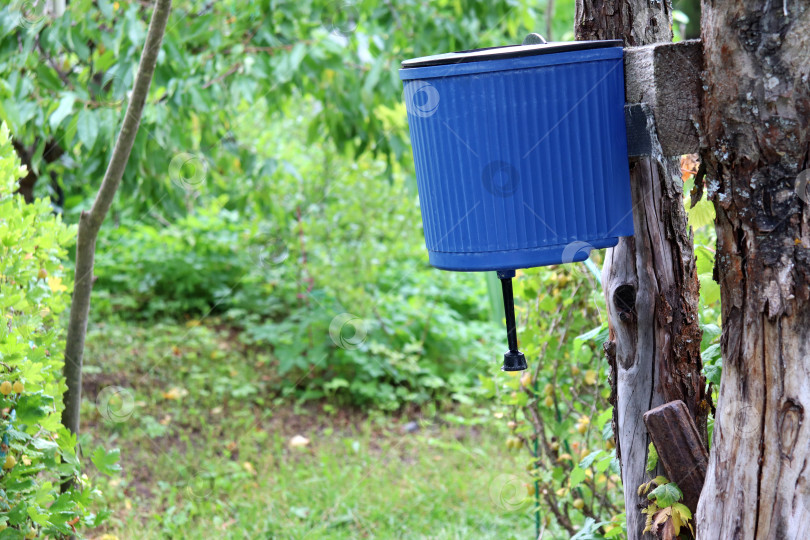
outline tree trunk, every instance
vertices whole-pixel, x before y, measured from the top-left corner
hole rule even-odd
[[[717,248],[715,274],[721,288],[723,327],[723,372],[709,465],[697,515],[699,539],[785,539],[806,538],[810,517],[810,423],[804,421],[804,408],[810,405],[810,208],[807,187],[810,172],[805,172],[810,158],[810,1],[749,0],[745,2],[716,0],[703,2],[702,29],[705,61],[703,117],[706,148],[703,158],[707,166],[708,193],[716,208]]]
[[[705,400],[705,381],[701,374],[700,348],[701,332],[698,321],[698,284],[692,242],[682,201],[682,183],[678,158],[663,158],[660,144],[654,139],[653,157],[631,161],[631,175],[635,237],[620,239],[618,246],[607,251],[602,277],[607,302],[610,336],[605,348],[612,371],[614,426],[617,450],[621,462],[629,540],[641,538],[644,527],[646,499],[637,495],[637,487],[647,480],[645,469],[649,440],[642,417],[647,411],[668,401],[683,400],[704,436],[708,409]],[[626,47],[672,41],[670,3],[641,0],[577,0],[576,39],[623,39]]]
[[[79,432],[82,370],[84,346],[90,306],[96,240],[101,226],[112,203],[120,183],[135,140],[171,8],[171,0],[156,0],[154,9],[145,42],[129,105],[109,163],[91,211],[84,211],[80,214],[76,252],[75,281],[71,304],[66,342],[64,371],[67,387],[64,397],[65,408],[62,415],[62,424],[75,434]]]

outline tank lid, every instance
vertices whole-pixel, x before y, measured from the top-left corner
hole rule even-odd
[[[401,63],[403,69],[420,67],[446,65],[464,63],[515,58],[575,51],[617,47],[622,47],[622,40],[614,40],[574,41],[568,42],[547,42],[535,34],[530,34],[529,38],[521,45],[502,46],[461,51],[422,57],[406,60]],[[535,35],[538,39],[529,39]]]

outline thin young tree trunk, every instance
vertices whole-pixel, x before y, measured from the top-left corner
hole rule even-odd
[[[698,284],[692,242],[682,201],[682,183],[678,158],[664,158],[658,141],[653,141],[653,157],[634,160],[630,164],[634,214],[635,238],[622,238],[617,246],[607,251],[602,277],[607,303],[610,336],[605,348],[612,371],[611,379],[614,409],[614,430],[624,485],[628,538],[634,540],[643,536],[645,517],[641,512],[648,502],[637,494],[637,487],[647,480],[645,470],[649,440],[642,416],[649,410],[668,401],[682,400],[704,434],[708,409],[704,401],[705,381],[701,374],[700,348],[701,332],[698,320]],[[576,39],[622,39],[627,47],[672,41],[670,2],[649,2],[645,0],[577,0]]]
[[[703,115],[705,135],[708,194],[716,208],[717,248],[715,274],[721,289],[723,325],[722,343],[723,371],[708,471],[696,516],[699,539],[806,539],[810,522],[810,423],[804,420],[804,410],[810,406],[810,204],[808,189],[810,150],[810,0],[777,0],[703,1],[702,30],[705,69]]]
[[[66,342],[64,371],[67,387],[64,397],[65,408],[62,415],[62,423],[75,434],[79,432],[83,353],[90,306],[93,277],[95,246],[99,230],[108,212],[121,181],[138,129],[171,8],[171,0],[156,0],[133,89],[122,126],[105,175],[91,210],[82,212],[79,222],[76,253],[75,284],[72,298]]]

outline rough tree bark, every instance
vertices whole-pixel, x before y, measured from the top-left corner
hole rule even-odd
[[[700,347],[701,332],[697,317],[698,285],[692,242],[682,201],[682,184],[678,158],[664,158],[659,143],[654,140],[653,157],[631,161],[631,177],[634,212],[635,238],[622,238],[617,247],[607,251],[602,278],[607,302],[610,336],[605,348],[611,367],[616,445],[621,462],[629,540],[641,538],[644,527],[646,499],[637,495],[637,487],[646,481],[645,469],[649,440],[643,421],[644,412],[672,400],[682,400],[704,434],[708,407],[705,401],[705,381],[701,374]],[[576,0],[576,39],[622,39],[627,47],[672,41],[670,2],[638,0]]]
[[[112,154],[111,159],[91,210],[82,212],[79,222],[76,252],[75,281],[66,340],[65,361],[64,371],[67,387],[64,397],[65,408],[62,415],[62,423],[75,434],[79,431],[83,353],[90,306],[93,277],[95,246],[99,230],[108,212],[121,181],[138,129],[171,8],[171,0],[156,0],[133,89],[124,120]]]
[[[808,190],[810,148],[810,4],[808,0],[773,1],[769,0],[703,1],[702,29],[705,63],[703,110],[708,193],[716,208],[717,248],[715,274],[721,289],[723,325],[722,342],[723,372],[709,465],[697,515],[699,539],[806,539],[810,518],[810,422],[804,422],[805,408],[810,406],[810,202]]]

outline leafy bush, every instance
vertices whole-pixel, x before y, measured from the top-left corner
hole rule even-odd
[[[531,504],[554,537],[573,537],[587,539],[621,537],[624,505],[611,425],[612,409],[609,403],[608,366],[602,359],[602,344],[607,336],[607,325],[602,323],[600,314],[605,302],[598,279],[598,263],[588,262],[519,271],[514,283],[519,319],[524,325],[519,332],[521,346],[530,368],[524,373],[502,373],[483,381],[484,388],[504,405],[503,420],[511,432],[506,441],[507,448],[524,449],[529,460],[526,503]],[[512,496],[519,503],[521,496]],[[552,513],[550,505],[559,510]]]
[[[38,200],[28,206],[15,192],[17,179],[25,173],[12,149],[8,131],[4,125],[0,129],[0,310],[5,318],[0,330],[0,460],[3,464],[0,482],[0,539],[33,538],[40,533],[51,536],[72,535],[77,524],[95,525],[100,520],[98,515],[88,515],[86,507],[95,494],[82,480],[76,450],[76,439],[59,423],[63,406],[61,398],[66,387],[62,376],[64,340],[58,317],[69,304],[72,278],[63,265],[67,247],[75,237],[75,228],[65,226],[58,217],[53,217],[48,200]],[[75,486],[60,494],[60,481],[71,477]]]
[[[289,158],[268,178],[250,180],[264,185],[252,198],[233,201],[225,196],[197,198],[187,214],[172,221],[128,221],[102,231],[97,257],[94,309],[97,319],[113,313],[126,320],[180,319],[193,325],[211,318],[237,329],[240,341],[247,347],[271,351],[278,378],[276,390],[306,399],[328,398],[335,402],[395,409],[404,404],[447,398],[468,402],[477,391],[478,374],[500,367],[488,339],[494,339],[499,353],[503,347],[504,330],[490,322],[485,282],[481,275],[441,272],[427,266],[413,181],[399,170],[391,181],[385,181],[385,162],[355,162],[327,147],[307,147],[304,134],[296,133],[293,121],[256,135],[260,145]]]
[[[101,294],[99,307],[104,311],[123,311],[125,316],[140,319],[152,319],[158,317],[202,316],[214,310],[221,312],[233,304],[233,293],[255,284],[255,276],[250,276],[252,264],[249,250],[241,249],[246,239],[244,234],[245,224],[240,222],[239,215],[222,207],[226,199],[222,197],[167,226],[142,223],[127,223],[122,227],[104,231],[100,240],[97,258],[97,282],[95,287]]]
[[[266,225],[240,225],[235,214],[222,208],[222,199],[167,227],[133,223],[104,234],[97,259],[96,307],[104,314],[134,320],[161,318],[181,319],[193,326],[210,317],[239,329],[241,342],[247,347],[265,348],[270,344],[280,381],[276,389],[282,393],[296,388],[300,398],[313,399],[328,397],[340,402],[394,408],[404,403],[423,403],[431,399],[450,396],[467,402],[478,376],[492,358],[485,337],[501,340],[503,331],[487,321],[484,284],[480,277],[438,272],[413,261],[389,261],[369,282],[348,263],[343,273],[331,262],[309,253],[306,263],[293,243],[282,252],[270,252],[260,232]],[[263,264],[265,258],[285,259],[280,264]],[[312,279],[301,278],[304,272],[311,272]]]

